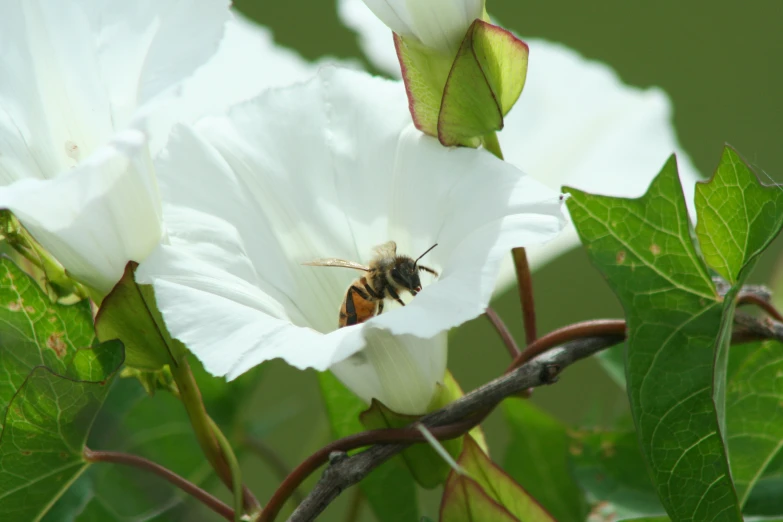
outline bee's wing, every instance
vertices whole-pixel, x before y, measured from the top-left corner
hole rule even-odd
[[[341,267],[364,271],[369,271],[369,268],[358,263],[336,258],[324,258],[302,263],[303,265],[314,266]]]
[[[389,241],[385,243],[377,246],[373,249],[377,257],[384,258],[392,258],[396,257],[396,250],[397,246],[395,241]]]

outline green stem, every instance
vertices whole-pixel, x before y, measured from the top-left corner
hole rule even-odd
[[[251,511],[260,510],[260,505],[251,492],[234,481],[234,471],[230,462],[232,458],[236,463],[236,459],[227,442],[228,452],[220,442],[221,437],[224,441],[225,438],[206,412],[201,395],[186,357],[181,357],[177,363],[170,365],[171,371],[179,392],[179,397],[185,408],[197,439],[207,459],[219,477],[228,488],[235,492],[234,483],[244,494],[244,506]]]
[[[483,137],[483,145],[486,150],[490,152],[494,155],[499,159],[503,160],[504,159],[503,155],[498,139],[496,132],[492,132],[487,134]]]
[[[228,440],[213,420],[208,418],[213,432],[220,448],[227,461],[228,466],[230,470],[233,484],[234,516],[235,522],[240,522],[243,509],[243,496],[241,471],[238,461]]]

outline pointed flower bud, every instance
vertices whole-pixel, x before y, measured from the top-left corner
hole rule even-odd
[[[524,86],[527,68],[528,46],[511,33],[488,22],[483,1],[471,0],[456,1],[434,0],[425,1],[403,0],[394,1],[378,0],[364,0],[367,5],[395,34],[394,41],[409,101],[409,108],[416,127],[429,135],[436,136],[443,145],[450,146],[458,145],[476,147],[482,144],[485,136],[503,128],[504,118],[519,97]]]

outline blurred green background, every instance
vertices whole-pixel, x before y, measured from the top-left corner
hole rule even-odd
[[[783,99],[780,94],[783,83],[783,2],[778,0],[693,2],[668,0],[644,3],[623,0],[550,2],[488,1],[488,11],[499,21],[525,37],[539,37],[566,44],[589,58],[610,64],[626,83],[642,87],[659,86],[670,95],[674,108],[674,121],[681,143],[704,176],[712,173],[725,142],[734,145],[747,160],[773,179],[783,180]],[[279,454],[287,466],[293,466],[330,439],[330,434],[313,372],[300,372],[276,361],[265,367],[235,425],[247,425]],[[340,24],[333,0],[294,0],[278,1],[238,0],[234,6],[272,30],[279,44],[295,49],[308,59],[330,56],[363,60],[354,34]],[[575,321],[621,315],[620,307],[583,252],[576,249],[535,273],[535,292],[541,333]],[[625,393],[606,376],[595,361],[588,361],[568,369],[557,385],[535,391],[533,401],[564,421],[579,426],[621,422],[627,413]],[[450,340],[450,368],[466,391],[499,375],[509,362],[507,354],[485,319],[477,319],[456,330]],[[266,464],[246,451],[242,458],[248,482],[264,503],[280,481]],[[494,303],[518,338],[522,339],[519,304],[513,290]],[[502,456],[508,438],[503,418],[496,413],[484,425],[494,456]],[[770,282],[781,248],[780,240],[755,271],[755,282]],[[326,521],[343,521],[352,495],[345,493],[321,518]],[[437,519],[438,492],[423,495],[424,513]],[[196,508],[182,519],[215,519],[212,514]],[[230,500],[223,487],[216,484],[211,489],[225,500]],[[231,383],[229,393],[243,393],[243,383]],[[358,520],[373,520],[366,508]]]

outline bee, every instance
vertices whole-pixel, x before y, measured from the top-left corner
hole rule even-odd
[[[438,276],[437,271],[417,263],[421,258],[438,245],[434,244],[416,259],[396,253],[396,242],[390,241],[373,248],[375,254],[367,267],[355,262],[334,258],[319,259],[302,264],[310,266],[344,267],[366,272],[366,274],[353,281],[346,294],[340,309],[338,324],[340,328],[365,322],[371,318],[382,313],[384,306],[384,299],[391,298],[404,306],[404,303],[400,297],[400,292],[407,291],[414,296],[421,291],[420,270]]]

